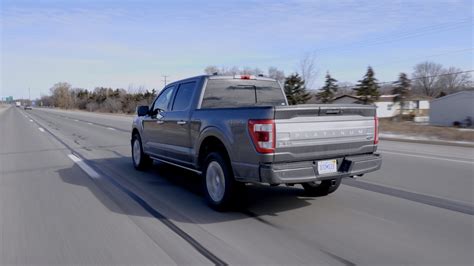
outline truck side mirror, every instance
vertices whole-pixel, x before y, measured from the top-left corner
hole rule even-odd
[[[149,112],[149,107],[147,106],[139,106],[137,109],[137,115],[140,116],[144,116],[148,114]]]

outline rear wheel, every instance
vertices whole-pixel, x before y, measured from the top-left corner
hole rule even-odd
[[[235,181],[232,171],[228,163],[220,153],[216,152],[211,152],[205,159],[205,165],[203,173],[204,189],[207,202],[212,208],[218,211],[224,211],[229,209],[235,201],[235,199],[238,189],[243,185]]]
[[[302,185],[305,190],[305,193],[309,196],[324,196],[332,193],[335,192],[340,185],[341,181],[341,178],[335,178],[337,179],[325,180],[317,182],[313,182],[303,183]]]
[[[152,163],[152,159],[146,154],[143,151],[141,139],[139,134],[134,134],[132,138],[132,159],[134,167],[138,170],[142,171],[147,169]]]

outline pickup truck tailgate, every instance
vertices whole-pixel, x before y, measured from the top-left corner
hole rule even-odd
[[[375,130],[375,106],[359,105],[300,105],[296,106],[281,106],[275,107],[275,124],[276,132],[274,162],[306,161],[319,159],[343,157],[344,156],[374,152],[376,147],[374,144]]]

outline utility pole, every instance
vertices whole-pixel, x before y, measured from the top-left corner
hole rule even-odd
[[[29,96],[29,105],[31,105],[31,97],[30,88],[28,88]]]
[[[167,82],[167,78],[170,76],[166,75],[162,75],[163,79],[164,78],[163,82],[164,80],[164,85],[166,88]]]

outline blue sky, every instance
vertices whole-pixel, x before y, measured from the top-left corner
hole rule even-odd
[[[298,61],[307,53],[315,53],[319,75],[315,85],[322,84],[325,72],[329,71],[339,81],[355,82],[363,76],[368,65],[373,66],[379,81],[395,80],[400,72],[411,73],[415,64],[427,60],[468,70],[473,69],[473,2],[429,0],[407,1],[356,1],[320,1],[316,0],[274,1],[96,1],[85,0],[67,1],[51,0],[47,1],[1,0],[1,96],[27,97],[29,87],[33,98],[46,93],[55,82],[66,81],[75,87],[90,88],[101,86],[124,88],[134,87],[159,88],[163,86],[162,75],[169,75],[171,80],[204,73],[203,69],[209,65],[225,66],[258,67],[265,70],[270,66],[276,66],[288,74],[297,70]]]

